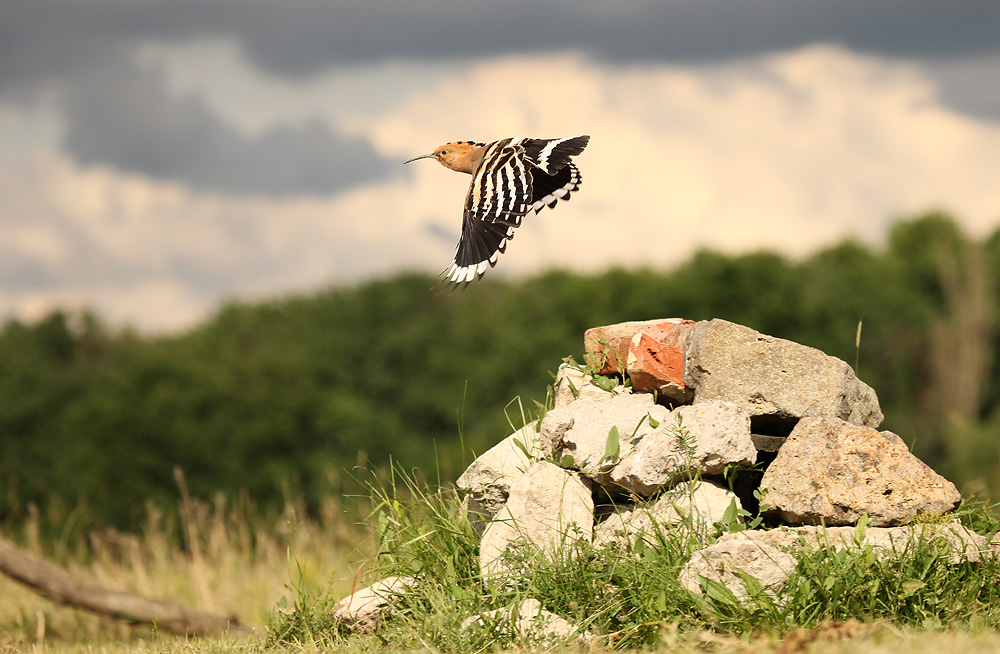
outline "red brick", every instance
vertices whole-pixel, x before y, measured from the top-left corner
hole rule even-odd
[[[635,334],[641,332],[660,343],[672,345],[683,350],[688,336],[695,323],[689,320],[677,319],[657,320],[628,322],[593,328],[585,332],[584,341],[587,363],[594,366],[599,374],[620,373],[626,370],[629,347]]]
[[[626,360],[626,369],[635,391],[655,391],[666,398],[678,403],[684,403],[690,400],[690,394],[684,383],[684,351],[678,347],[660,342],[643,332],[637,332],[630,343]]]

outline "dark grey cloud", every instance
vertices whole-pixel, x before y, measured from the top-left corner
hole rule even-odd
[[[65,103],[66,146],[81,162],[106,164],[208,189],[236,192],[294,193],[331,192],[387,174],[389,167],[365,144],[334,133],[319,124],[280,128],[251,140],[236,133],[196,99],[179,100],[165,96],[161,79],[130,67],[135,46],[152,41],[183,42],[204,37],[233,38],[258,67],[281,76],[304,77],[339,66],[390,59],[453,59],[513,53],[577,50],[603,61],[711,62],[794,48],[818,42],[928,63],[940,78],[945,101],[961,110],[994,119],[1000,118],[1000,80],[981,80],[980,68],[962,67],[963,59],[1000,61],[1000,3],[995,0],[838,0],[619,0],[611,4],[605,0],[499,0],[488,3],[456,3],[449,0],[353,2],[322,0],[46,0],[42,2],[0,0],[0,93],[9,99],[32,89],[58,88]]]
[[[182,182],[195,188],[236,193],[292,194],[329,193],[386,176],[391,165],[376,154],[366,142],[332,133],[326,126],[316,123],[275,128],[252,140],[240,135],[215,116],[199,98],[168,98],[164,84],[157,74],[141,71],[125,63],[116,63],[68,79],[62,93],[67,120],[65,146],[82,164],[104,164],[162,179]]]
[[[380,0],[376,2],[332,2],[325,0],[153,0],[122,2],[118,0],[48,0],[41,2],[2,0],[0,7],[0,80],[9,81],[75,70],[105,50],[149,39],[183,40],[203,36],[229,36],[240,42],[252,59],[265,69],[287,75],[307,75],[344,63],[400,57],[453,58],[515,52],[575,49],[613,60],[717,60],[790,48],[816,42],[829,42],[872,53],[915,58],[1000,51],[1000,4],[993,0],[945,2],[938,0],[752,0],[619,0],[613,4],[600,0],[510,0],[471,4],[440,0]]]

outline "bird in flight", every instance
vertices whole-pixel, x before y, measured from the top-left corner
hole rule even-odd
[[[473,175],[464,205],[462,231],[453,263],[442,274],[447,284],[467,286],[471,282],[483,276],[488,267],[493,267],[525,215],[538,212],[545,207],[554,207],[560,199],[566,201],[580,186],[581,176],[571,158],[582,153],[589,141],[589,136],[556,139],[506,138],[486,144],[469,141],[450,142],[436,148],[433,152],[410,159],[406,163],[426,158],[435,159],[448,169]]]

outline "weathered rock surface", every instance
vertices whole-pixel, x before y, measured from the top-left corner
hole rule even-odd
[[[684,350],[689,332],[696,325],[693,321],[681,319],[659,319],[657,320],[628,322],[588,329],[584,335],[584,344],[587,360],[600,374],[621,373],[626,370],[629,348],[635,335],[641,332],[657,342]]]
[[[665,419],[655,416],[660,423],[657,429],[634,441],[630,451],[623,452],[621,461],[610,470],[608,477],[612,483],[642,496],[648,496],[679,481],[696,469],[707,475],[722,473],[727,465],[753,465],[756,459],[756,450],[751,439],[749,414],[737,405],[719,401],[707,401],[700,404],[677,407]]]
[[[734,403],[747,410],[754,419],[756,433],[784,435],[799,418],[833,416],[858,425],[877,427],[883,419],[875,392],[858,379],[848,364],[816,349],[760,333],[747,327],[716,319],[697,324],[691,333],[686,351],[685,384],[694,389],[694,403],[716,398]]]
[[[557,461],[570,456],[574,466],[590,478],[602,479],[618,461],[628,456],[634,444],[657,430],[652,425],[666,420],[670,412],[664,407],[655,404],[652,394],[627,394],[608,395],[598,398],[580,398],[564,408],[550,411],[542,420],[541,439],[543,451],[552,451]],[[619,437],[619,449],[616,456],[605,458],[611,428],[617,429]]]
[[[943,524],[923,524],[886,528],[872,527],[860,532],[854,527],[784,527],[771,530],[751,530],[723,535],[716,543],[694,553],[679,577],[683,586],[694,592],[700,592],[699,575],[723,583],[738,597],[746,597],[745,585],[735,569],[739,569],[756,578],[772,591],[779,591],[795,568],[795,558],[792,553],[803,546],[814,550],[824,548],[857,550],[870,545],[879,561],[912,553],[916,547],[927,547],[933,542],[944,544],[950,552],[949,562],[955,564],[965,561],[978,562],[990,550],[985,538],[967,529],[957,520]]]
[[[594,544],[599,546],[611,542],[632,543],[641,532],[649,545],[656,544],[656,532],[671,528],[684,527],[693,529],[701,534],[709,532],[715,523],[721,521],[732,503],[738,508],[742,508],[738,498],[728,489],[709,481],[700,480],[691,484],[682,483],[662,494],[653,502],[617,508],[595,527]]]
[[[535,429],[535,423],[531,423],[500,442],[475,460],[459,478],[456,482],[457,487],[465,492],[464,506],[477,531],[481,536],[485,526],[485,522],[497,514],[507,499],[510,487],[527,469],[531,462],[529,455],[534,459],[540,454],[538,434]]]
[[[490,628],[497,635],[503,638],[521,640],[533,645],[553,645],[574,639],[584,644],[592,643],[593,637],[589,632],[583,631],[568,621],[554,613],[544,610],[538,600],[531,598],[525,600],[516,608],[488,611],[468,618],[460,625],[463,630],[475,626],[482,628]]]
[[[589,483],[579,475],[562,469],[549,462],[534,462],[521,477],[511,486],[506,504],[484,531],[480,544],[480,570],[484,577],[501,577],[511,572],[504,558],[505,551],[518,549],[524,545],[532,545],[545,555],[552,555],[560,547],[570,547],[577,538],[590,542],[593,536],[594,506]]]
[[[393,601],[416,583],[415,579],[411,577],[387,577],[340,600],[333,609],[333,618],[345,626],[356,631],[368,631],[374,628],[390,609]]]
[[[553,386],[555,395],[554,402],[554,409],[564,408],[577,399],[583,399],[600,400],[611,394],[615,394],[625,392],[624,386],[619,386],[610,391],[604,389],[594,384],[592,376],[584,372],[581,368],[563,362],[558,369]]]
[[[693,592],[702,593],[700,576],[725,585],[739,599],[749,598],[749,592],[741,576],[740,571],[753,577],[761,583],[765,591],[773,596],[782,588],[797,565],[795,557],[766,542],[739,538],[732,538],[746,532],[725,535],[716,543],[694,553],[689,562],[682,570],[678,578],[682,586]]]
[[[633,336],[627,352],[626,369],[634,391],[656,393],[660,402],[676,405],[689,404],[693,397],[693,391],[684,384],[684,352],[681,348],[657,341],[645,333],[640,331]]]
[[[789,523],[840,525],[853,524],[866,513],[872,526],[889,526],[901,524],[921,512],[944,513],[953,509],[961,498],[955,486],[913,455],[899,436],[891,432],[853,425],[836,418],[811,418],[800,421],[765,472],[760,485],[773,512]]]

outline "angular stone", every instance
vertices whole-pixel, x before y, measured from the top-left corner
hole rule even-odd
[[[523,601],[515,612],[510,609],[499,609],[472,616],[463,621],[460,628],[464,630],[474,626],[481,628],[490,628],[498,636],[504,639],[525,641],[535,646],[543,645],[550,646],[561,644],[574,639],[588,645],[593,639],[593,635],[586,631],[580,631],[578,627],[554,613],[544,610],[538,600],[530,598]]]
[[[714,544],[695,552],[679,574],[678,579],[682,586],[695,593],[702,593],[700,576],[721,583],[729,589],[738,600],[749,599],[749,592],[739,572],[750,575],[762,584],[765,592],[773,596],[784,586],[797,564],[795,557],[770,544],[738,537],[746,532],[724,535]]]
[[[713,529],[714,523],[722,521],[725,513],[734,502],[737,509],[742,508],[740,501],[731,491],[713,482],[701,480],[690,484],[682,483],[663,493],[654,502],[618,508],[595,527],[594,544],[599,545],[615,541],[630,545],[641,532],[648,545],[656,544],[656,533],[670,528],[687,527],[702,535],[708,535]],[[743,518],[737,517],[736,521],[741,522]]]
[[[643,332],[637,332],[631,340],[627,354],[626,369],[634,390],[642,392],[656,392],[660,398],[676,405],[690,403],[694,393],[684,384],[684,353],[681,348],[658,342]]]
[[[634,442],[655,431],[650,421],[661,422],[666,420],[670,412],[664,407],[655,404],[652,394],[618,394],[599,399],[580,398],[563,409],[551,410],[542,420],[541,438],[543,451],[550,448],[558,462],[569,456],[573,461],[572,466],[591,478],[602,479],[615,463],[628,456]],[[619,450],[616,456],[605,459],[610,433],[614,427],[619,435]]]
[[[921,512],[946,513],[958,504],[960,496],[955,486],[909,452],[904,442],[895,433],[856,426],[836,418],[808,418],[800,421],[767,469],[761,482],[761,489],[766,491],[764,502],[771,506],[770,512],[793,524],[812,524],[843,525],[856,523],[862,514],[867,514],[869,523],[874,526],[893,526],[908,521]]]
[[[969,530],[956,520],[946,524],[920,524],[890,528],[872,527],[860,531],[855,527],[825,527],[820,526],[782,527],[770,530],[754,530],[725,534],[714,544],[695,553],[678,578],[683,586],[695,592],[700,592],[699,575],[721,582],[738,597],[746,596],[745,586],[733,568],[738,568],[758,579],[773,592],[780,590],[795,567],[794,551],[803,546],[814,550],[826,548],[856,550],[870,545],[877,560],[886,560],[910,554],[918,547],[941,543],[950,550],[949,563],[978,562],[990,549],[984,537]]]
[[[655,341],[684,349],[687,336],[695,322],[682,319],[659,319],[656,320],[628,322],[588,329],[584,336],[584,344],[587,362],[600,374],[620,373],[625,371],[629,347],[635,334],[642,331]]]
[[[875,392],[858,379],[849,365],[814,348],[759,333],[747,327],[716,319],[698,324],[691,333],[686,354],[685,383],[694,389],[696,403],[711,399],[719,399],[738,404],[747,410],[754,419],[754,433],[785,435],[799,418],[833,416],[858,425],[877,427],[883,419]]]
[[[332,617],[345,626],[355,631],[365,632],[372,630],[391,608],[394,599],[416,584],[416,580],[411,577],[387,577],[339,601],[335,606],[332,612]]]
[[[577,399],[589,399],[598,401],[612,395],[626,392],[625,386],[620,385],[609,391],[602,388],[593,383],[593,377],[578,367],[563,362],[559,368],[553,385],[554,393],[554,409],[564,408]]]
[[[534,458],[540,457],[539,440],[534,423],[530,423],[520,430],[509,436],[476,459],[456,481],[456,486],[465,493],[463,504],[469,517],[480,536],[485,528],[485,522],[493,518],[507,500],[510,486],[521,476],[531,463],[529,455]]]
[[[747,413],[736,405],[719,401],[707,401],[700,404],[678,407],[664,420],[657,417],[659,427],[636,442],[630,451],[623,453],[621,462],[614,466],[608,475],[608,480],[614,484],[642,496],[648,496],[679,481],[697,470],[709,475],[723,473],[727,465],[746,466],[755,464],[757,454],[750,436],[750,419]]]
[[[786,437],[780,436],[772,436],[755,434],[751,434],[752,441],[756,449],[760,452],[764,452],[773,453],[777,452],[786,441]]]
[[[548,462],[542,461],[531,464],[527,470],[510,488],[508,500],[495,519],[488,524],[480,542],[480,569],[484,578],[502,577],[512,573],[503,555],[509,551],[516,551],[526,545],[532,546],[544,556],[554,556],[564,547],[571,547],[576,540],[591,541],[593,533],[594,507],[589,484],[579,475],[562,469]]]

